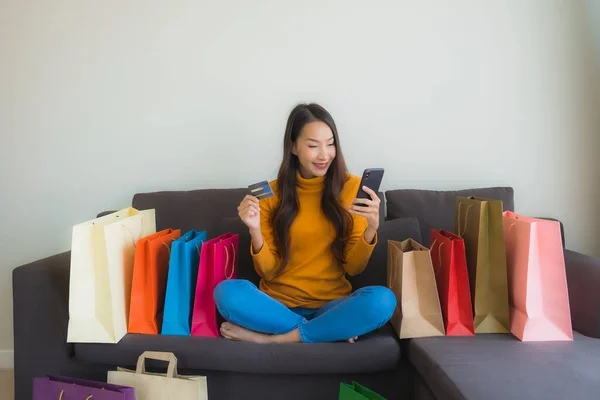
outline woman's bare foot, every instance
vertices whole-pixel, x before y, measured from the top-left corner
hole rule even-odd
[[[264,334],[249,330],[237,325],[228,322],[224,322],[221,326],[220,331],[223,337],[231,340],[240,341],[250,342],[255,343],[269,343],[269,335]]]
[[[301,340],[297,329],[288,333],[280,335],[269,335],[253,331],[225,321],[221,326],[220,331],[223,337],[232,340],[263,344],[272,343],[299,343]]]

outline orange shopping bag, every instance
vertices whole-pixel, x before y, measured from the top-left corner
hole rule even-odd
[[[157,334],[161,330],[164,301],[169,263],[171,242],[181,237],[181,230],[166,229],[154,234],[144,237],[137,242],[134,263],[128,326],[128,333]]]

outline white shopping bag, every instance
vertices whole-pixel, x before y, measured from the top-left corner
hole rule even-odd
[[[100,343],[117,343],[127,332],[127,319],[131,289],[132,273],[135,251],[135,245],[139,239],[156,232],[155,209],[140,211],[130,207],[105,216],[73,226],[72,237],[69,300],[69,318],[67,342]]]
[[[135,371],[122,368],[118,368],[117,371],[108,371],[107,383],[131,387],[135,387],[136,400],[208,400],[207,378],[203,376],[186,376],[178,375],[177,370],[177,360],[174,354],[170,353],[146,351],[138,358],[137,367]],[[145,370],[145,359],[152,359],[170,362],[166,374],[147,373]]]

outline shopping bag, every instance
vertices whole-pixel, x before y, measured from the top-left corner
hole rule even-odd
[[[502,201],[475,197],[460,197],[456,197],[456,208],[455,219],[456,233],[464,240],[474,314],[474,323],[475,333],[508,333],[510,328],[505,240],[503,228]]]
[[[195,286],[197,279],[199,262],[202,244],[207,240],[207,231],[190,230],[180,238],[172,242],[164,309],[163,322],[161,334],[166,335],[191,335],[191,312],[193,304]]]
[[[388,239],[387,283],[389,288],[396,294],[397,306],[390,320],[400,339],[407,338],[434,336],[443,336],[445,330],[429,249],[411,239],[400,242]]]
[[[137,243],[134,263],[131,294],[131,302],[128,325],[128,332],[142,334],[158,334],[162,326],[162,320],[171,246],[172,241],[180,237],[181,233],[180,229],[173,229],[169,228],[140,239]]]
[[[507,259],[510,312],[510,332],[522,341],[573,341],[573,336],[564,256],[559,222],[533,218],[506,211],[503,215]]]
[[[48,376],[34,378],[33,385],[33,400],[84,400],[88,399],[93,400],[136,400],[135,389],[129,386],[116,385],[107,383],[67,377],[62,377],[47,375]]]
[[[173,353],[145,351],[138,359],[135,371],[119,367],[116,371],[108,371],[107,382],[114,384],[128,386],[135,388],[136,400],[208,400],[208,395],[207,380],[205,376],[186,376],[178,375],[177,370],[177,359]],[[151,359],[169,362],[166,374],[151,373],[147,373],[145,367],[145,359]]]
[[[203,244],[201,251],[197,282],[196,286],[192,319],[191,335],[195,336],[214,337],[219,337],[219,329],[217,323],[217,315],[216,304],[213,295],[215,287],[221,282],[227,279],[235,279],[237,276],[237,257],[239,242],[239,234],[227,233],[208,241]]]
[[[470,336],[474,335],[473,315],[471,297],[464,242],[459,236],[449,231],[433,229],[430,236],[431,254],[444,323],[446,336]]]
[[[141,238],[156,232],[155,209],[140,211],[133,208],[126,208],[117,212],[73,226],[72,237],[69,294],[69,316],[67,342],[104,343],[117,343],[127,332],[127,319],[129,309],[135,244]]]
[[[352,382],[352,385],[343,383],[340,384],[339,396],[338,399],[341,400],[387,400],[377,393],[366,387],[361,385],[356,382]]]

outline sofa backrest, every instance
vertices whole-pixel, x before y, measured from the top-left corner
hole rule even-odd
[[[181,229],[182,234],[191,229],[202,231],[206,230],[209,239],[216,237],[228,232],[239,234],[238,275],[239,279],[247,279],[257,284],[260,279],[254,270],[250,253],[250,238],[247,227],[240,220],[237,211],[237,207],[248,192],[247,188],[232,188],[228,189],[205,189],[186,191],[164,191],[135,194],[132,201],[132,207],[140,210],[149,209],[155,209],[157,231],[169,228]]]
[[[501,200],[503,204],[503,210],[514,211],[514,191],[512,187],[489,187],[450,191],[423,190],[411,189],[386,190],[387,220],[399,218],[416,217],[419,222],[422,239],[422,245],[429,246],[431,229],[442,229],[454,232],[455,228],[456,196],[473,196]]]
[[[237,217],[237,207],[245,195],[248,193],[247,189],[237,188],[233,189],[207,189],[187,191],[164,191],[148,193],[139,193],[134,196],[132,202],[132,207],[141,210],[154,208],[156,212],[157,231],[168,228],[176,228],[186,231],[190,229],[207,230],[210,238],[219,235],[218,228],[223,218]]]
[[[239,234],[238,278],[247,279],[258,285],[259,278],[255,271],[250,253],[250,236],[247,228],[239,218],[236,208],[248,192],[247,188],[235,188],[231,189],[204,189],[188,191],[165,191],[135,194],[131,206],[139,210],[156,209],[156,227],[158,231],[169,228],[181,229],[182,234],[191,229],[206,230],[209,239],[228,232]],[[381,272],[375,268],[370,268],[356,280],[362,282],[372,282],[381,281]],[[385,217],[385,199],[384,194],[380,192],[379,196],[381,200],[380,212],[381,226],[383,226]]]

